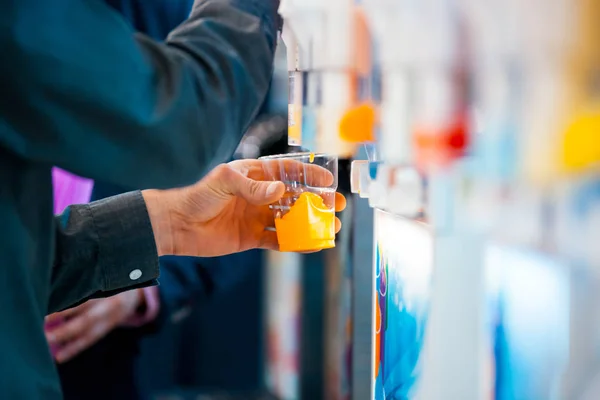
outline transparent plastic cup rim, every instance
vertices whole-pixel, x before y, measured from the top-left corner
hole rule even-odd
[[[331,185],[325,186],[312,185],[305,182],[305,186],[318,191],[325,190],[330,190],[334,191],[337,189],[338,179],[337,163],[338,159],[337,155],[324,153],[300,152],[290,153],[260,157],[259,160],[268,162],[273,161],[281,162],[287,160],[298,162],[305,165],[313,164],[327,170],[332,173],[334,179]],[[330,167],[319,165],[320,163],[333,164],[331,170]],[[292,180],[289,182],[300,182],[298,181]]]
[[[288,159],[301,158],[306,157],[310,158],[312,154],[313,158],[327,158],[334,159],[338,156],[331,154],[323,153],[301,152],[295,153],[289,153],[276,155],[264,156],[259,158],[259,160],[267,160]]]

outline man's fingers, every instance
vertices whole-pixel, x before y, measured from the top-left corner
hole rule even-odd
[[[336,217],[335,220],[335,233],[337,234],[341,229],[342,224],[341,223],[340,219]]]
[[[259,248],[267,250],[279,250],[279,246],[277,238],[276,232],[272,231],[264,231],[261,237]]]
[[[275,159],[271,160],[238,160],[223,166],[221,171],[222,177],[221,181],[227,186],[226,192],[242,197],[251,203],[257,205],[273,203],[284,195],[282,187],[278,185],[269,185],[264,181],[280,181],[288,184],[292,183],[307,187],[330,187],[334,182],[334,175],[328,170],[318,165],[304,163],[294,160]],[[332,207],[334,202],[336,212],[342,211],[346,205],[346,201],[343,195],[336,193],[334,200],[324,196],[326,203]]]
[[[340,212],[344,210],[346,207],[346,198],[341,193],[337,193],[336,191],[335,200],[335,210],[336,212]]]
[[[75,340],[84,334],[88,327],[89,322],[85,315],[80,315],[65,322],[54,329],[45,332],[47,340],[50,345],[60,345]]]
[[[321,166],[314,164],[303,163],[299,161],[290,159],[272,159],[270,160],[236,160],[228,164],[231,168],[241,173],[251,179],[261,181],[265,180],[272,181],[297,182],[307,186],[320,187],[330,187],[334,182],[334,176],[329,170]]]
[[[314,187],[329,187],[333,185],[335,178],[333,174],[327,169],[321,166],[314,164],[303,163],[295,160],[276,159],[270,160],[261,160],[265,180],[276,180],[286,182],[294,182],[305,186]]]
[[[242,198],[251,204],[256,205],[266,205],[275,202],[282,197],[285,191],[285,186],[282,182],[260,181],[254,180],[247,177],[242,173],[234,169],[228,167],[222,171],[223,177],[220,184],[222,185],[225,192]]]
[[[59,312],[51,314],[45,317],[45,325],[50,327],[55,325],[61,322],[65,319],[64,312],[63,310],[63,312]]]
[[[45,324],[50,326],[68,319],[85,312],[89,308],[90,308],[93,302],[89,301],[78,306],[55,313],[49,315],[45,317]]]
[[[234,194],[242,198],[252,205],[267,205],[275,202],[281,198],[285,192],[285,185],[281,182],[275,182],[255,181],[247,178],[243,178],[244,180],[239,182],[239,186],[233,188]]]
[[[85,314],[79,316],[69,321],[62,326],[51,332],[47,333],[47,337],[50,344],[60,344],[61,346],[55,356],[57,362],[61,363],[69,360],[90,347],[107,334],[112,328],[114,323],[110,320],[111,314],[111,298],[96,300],[88,309]],[[50,341],[49,335],[55,335]]]
[[[84,332],[77,336],[72,340],[64,344],[57,352],[55,358],[58,363],[63,363],[71,359],[87,349],[96,343],[108,333],[111,327],[106,321],[99,321],[97,322],[91,322],[89,328]]]
[[[89,335],[84,335],[68,343],[61,348],[56,354],[55,358],[58,364],[64,363],[70,360],[79,354],[87,349],[96,342]]]

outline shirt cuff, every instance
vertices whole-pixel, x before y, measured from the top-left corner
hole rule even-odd
[[[144,307],[133,315],[124,325],[130,327],[141,327],[153,321],[157,317],[160,306],[160,300],[157,286],[141,288],[144,301]]]
[[[159,275],[158,253],[150,220],[144,199],[140,191],[136,191],[90,203],[89,205],[98,237],[98,263],[104,275],[103,292],[110,292],[153,284]]]

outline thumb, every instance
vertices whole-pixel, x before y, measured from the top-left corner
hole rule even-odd
[[[248,202],[255,205],[265,205],[273,203],[280,199],[283,195],[285,191],[285,186],[282,182],[272,181],[257,181],[244,176],[243,174],[237,174],[237,179],[232,180],[232,192],[233,194],[242,198]]]

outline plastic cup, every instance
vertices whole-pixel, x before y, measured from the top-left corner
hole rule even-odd
[[[289,154],[262,157],[265,180],[282,181],[286,187],[285,195],[276,203],[270,206],[274,213],[275,225],[280,251],[297,252],[320,250],[335,247],[335,195],[337,187],[338,161],[336,156],[326,154],[304,153],[293,153]]]

